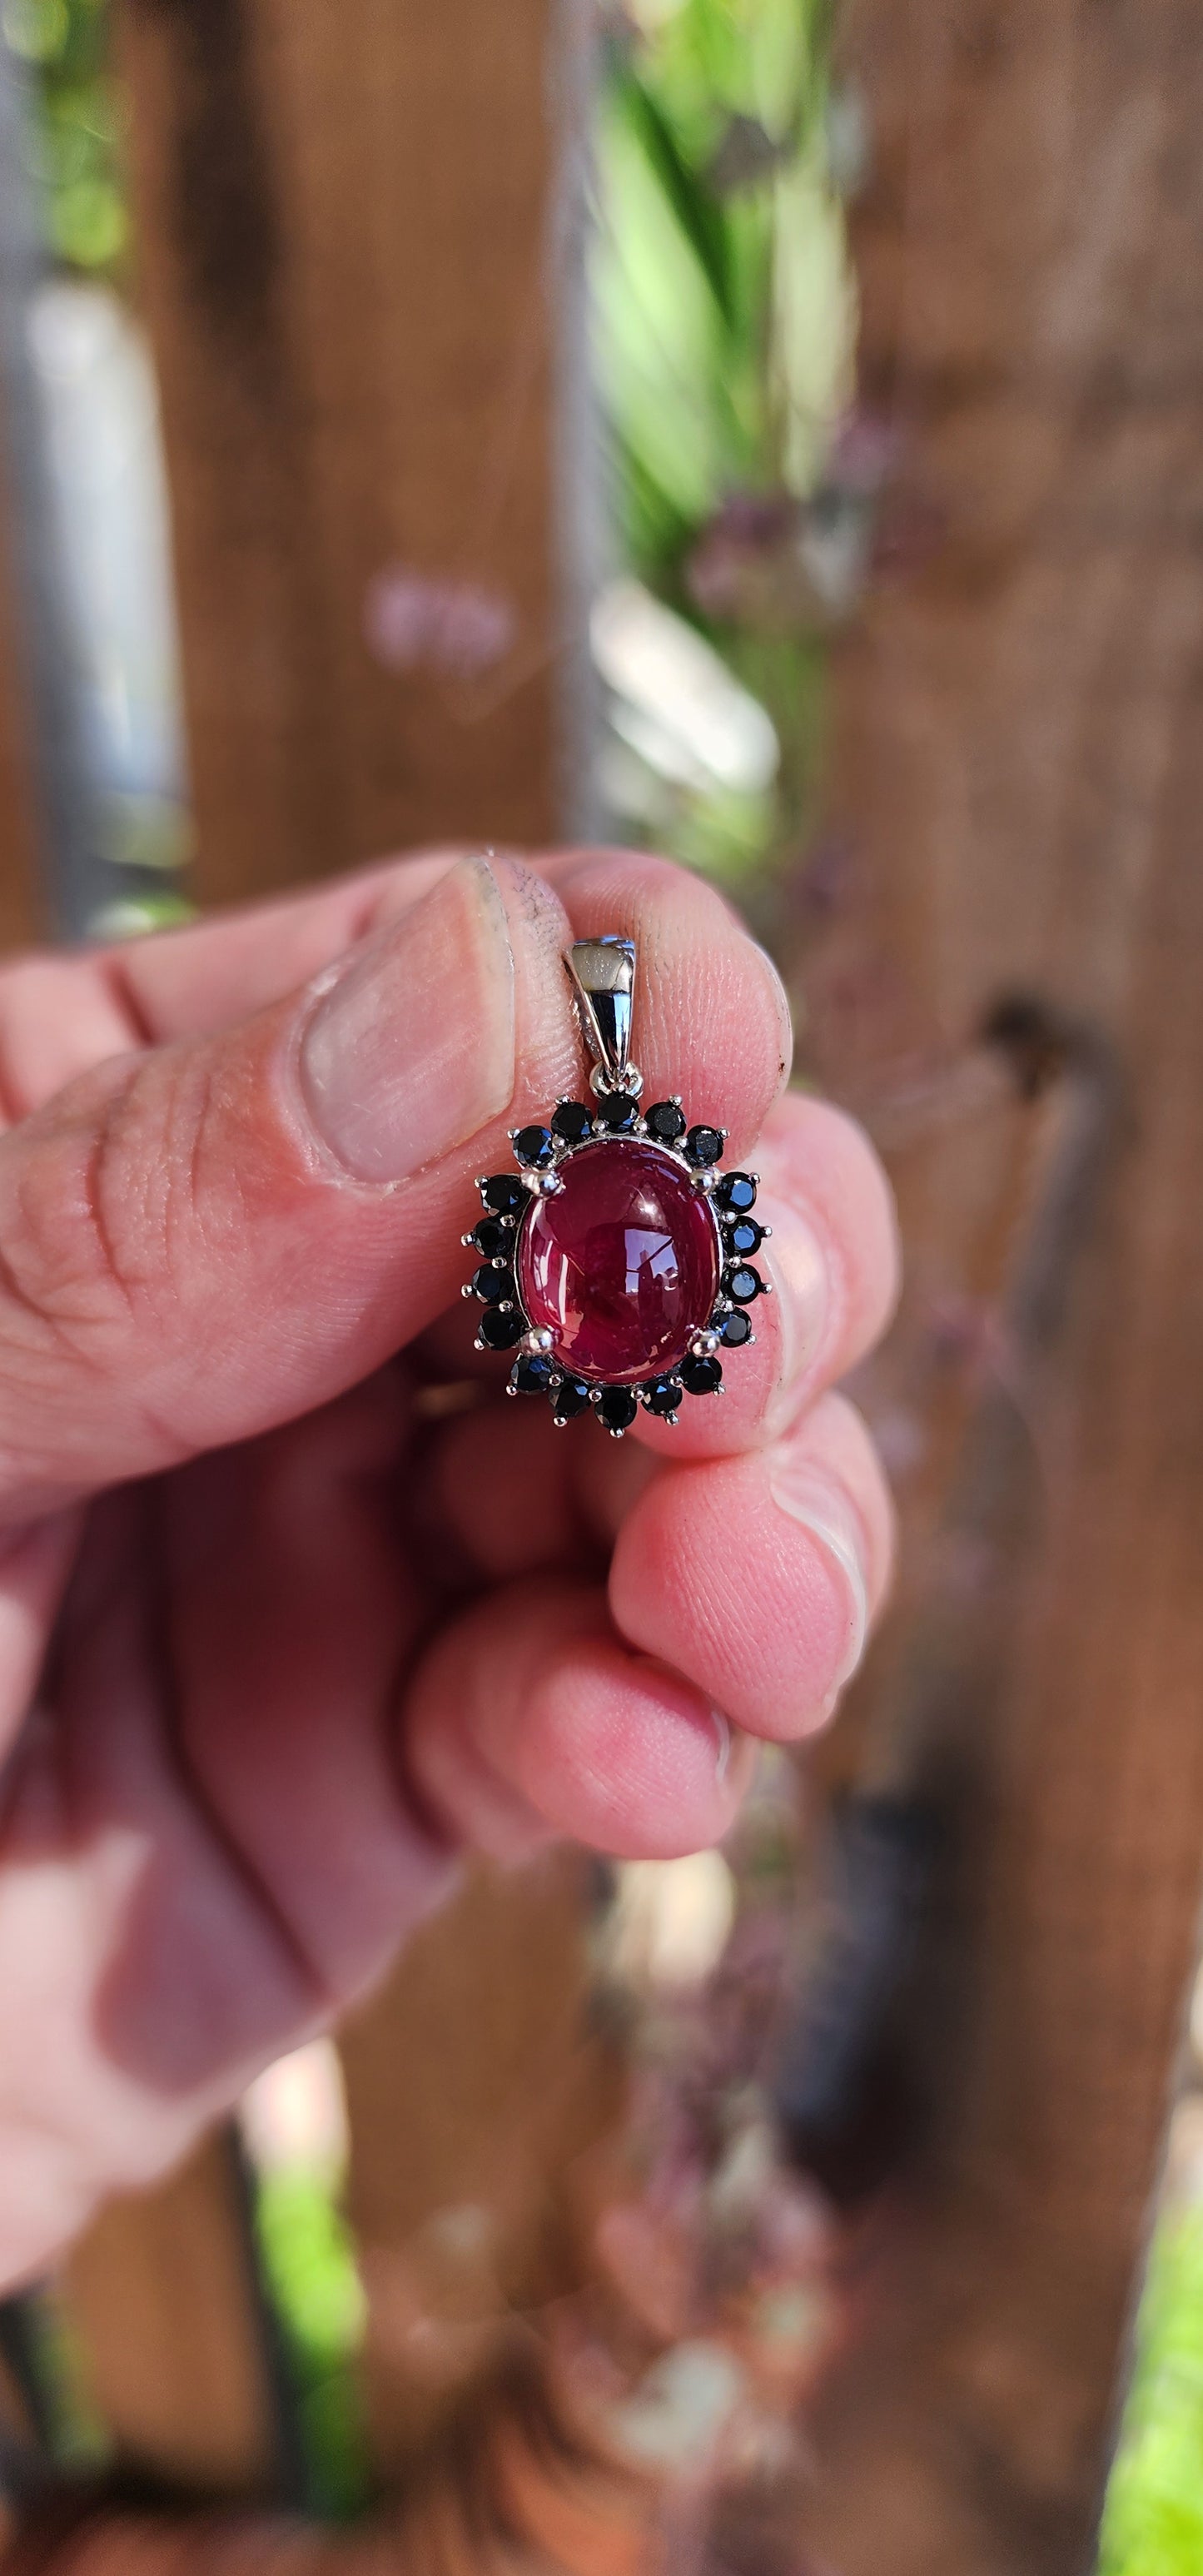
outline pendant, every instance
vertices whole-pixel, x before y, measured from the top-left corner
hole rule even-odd
[[[748,1308],[769,1289],[750,1259],[770,1230],[753,1219],[758,1175],[718,1170],[727,1131],[707,1124],[690,1125],[676,1095],[640,1111],[643,1079],[629,1058],[636,959],[632,940],[610,936],[575,943],[566,958],[593,1064],[590,1102],[561,1098],[546,1122],[511,1131],[516,1170],[479,1178],[483,1215],[463,1241],[480,1259],[464,1294],[481,1304],[476,1348],[513,1354],[508,1393],[543,1396],[558,1427],[590,1411],[614,1438],[625,1435],[640,1407],[675,1424],[682,1398],[723,1392],[722,1353],[754,1340]]]

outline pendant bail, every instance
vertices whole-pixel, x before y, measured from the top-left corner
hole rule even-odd
[[[642,1089],[641,1078],[629,1059],[636,960],[635,942],[614,934],[574,943],[564,959],[574,985],[584,1034],[597,1063],[591,1079],[594,1088],[636,1094]]]

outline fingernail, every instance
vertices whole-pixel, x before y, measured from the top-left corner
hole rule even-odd
[[[771,1237],[760,1259],[772,1279],[778,1303],[778,1319],[781,1336],[781,1366],[776,1388],[766,1410],[766,1427],[772,1436],[784,1429],[797,1410],[807,1376],[826,1338],[829,1312],[829,1268],[818,1239],[803,1217],[785,1201],[773,1205]]]
[[[869,1609],[863,1533],[852,1505],[831,1481],[817,1473],[807,1460],[784,1450],[778,1453],[770,1468],[770,1489],[777,1506],[807,1532],[833,1563],[846,1630],[842,1650],[837,1656],[832,1701],[859,1665],[868,1633]]]
[[[317,1003],[302,1039],[298,1069],[306,1106],[321,1142],[351,1176],[362,1181],[394,1184],[459,1145],[505,1110],[515,1083],[514,965],[505,910],[496,878],[485,860],[473,857],[456,863],[419,903],[333,976]]]

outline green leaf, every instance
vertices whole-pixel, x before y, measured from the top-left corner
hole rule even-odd
[[[725,214],[683,156],[672,128],[654,93],[628,65],[620,67],[614,92],[676,217],[677,222],[693,250],[725,322],[730,325],[734,319],[730,255]]]

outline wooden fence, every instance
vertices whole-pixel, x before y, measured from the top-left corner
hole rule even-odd
[[[1198,30],[1174,0],[1048,1],[843,0],[841,52],[868,105],[874,162],[855,228],[864,302],[862,389],[902,436],[901,478],[932,535],[925,558],[881,588],[836,659],[831,813],[865,884],[858,966],[888,982],[907,1047],[931,1058],[957,1043],[1001,985],[1038,985],[1114,1032],[1132,1073],[1131,1147],[1074,1309],[1068,1363],[1044,1428],[1050,1509],[1041,1560],[974,1747],[973,1878],[958,1926],[969,2001],[869,2324],[823,2397],[809,2538],[848,2576],[1066,2576],[1087,2568],[1194,1955],[1203,1845],[1200,1288],[1203,1271],[1203,872],[1198,859],[1202,386],[1192,278],[1203,243]],[[313,0],[121,0],[142,290],[163,392],[202,902],[266,890],[424,838],[546,841],[581,776],[580,578],[568,404],[582,30],[569,0],[364,0],[354,21]],[[354,2137],[351,2202],[370,2284],[447,2197],[495,2197],[511,2291],[562,2277],[548,2173],[615,2105],[613,2054],[581,2036],[585,1975],[579,1871],[570,1862],[525,1885],[479,1881],[449,1921],[426,1932],[343,2046]],[[71,2294],[99,2401],[127,2462],[214,2493],[278,2496],[289,2484],[234,2166],[219,2144],[160,2191],[105,2215],[71,2266]],[[11,942],[38,928],[37,802],[19,580],[0,530],[0,927]],[[901,1161],[908,1240],[930,1269],[961,1279],[982,1232],[983,1168],[956,1145]],[[386,2333],[369,2322],[366,2368],[376,2457],[387,2472],[422,2447],[430,2421]],[[820,1068],[851,1097],[874,1095],[874,1041],[829,1009],[833,933],[804,961]],[[414,584],[443,585],[489,649],[414,646]],[[901,1649],[896,1621],[828,1759],[848,1769]]]

